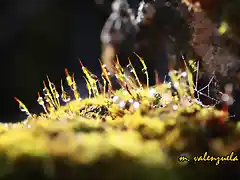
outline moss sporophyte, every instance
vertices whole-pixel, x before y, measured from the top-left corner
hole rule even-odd
[[[117,55],[115,62],[115,75],[117,80],[122,87],[119,91],[114,92],[110,78],[110,72],[107,70],[106,65],[99,60],[102,72],[103,87],[99,78],[88,70],[83,64],[81,60],[79,61],[85,76],[83,77],[85,80],[89,95],[89,99],[103,97],[105,102],[112,103],[113,101],[113,97],[117,98],[119,93],[126,97],[120,99],[118,103],[120,108],[128,107],[137,103],[140,104],[146,100],[152,101],[151,108],[156,108],[170,106],[172,110],[176,110],[179,105],[183,107],[195,104],[196,106],[200,106],[204,105],[200,102],[199,95],[204,96],[217,102],[219,101],[200,91],[203,89],[209,88],[209,84],[205,87],[198,90],[197,77],[194,85],[193,76],[189,68],[191,65],[191,61],[187,62],[184,58],[186,68],[186,72],[178,71],[170,69],[169,74],[171,81],[167,82],[159,83],[158,77],[156,77],[156,86],[152,87],[149,87],[149,79],[146,65],[143,59],[135,53],[135,54],[139,59],[143,67],[144,73],[146,76],[146,87],[140,82],[136,72],[130,60],[127,67],[130,69],[130,75],[125,72],[124,68],[121,66]],[[67,104],[69,111],[72,111],[69,104],[72,99],[64,89],[62,79],[61,82],[61,94],[60,96],[54,84],[50,80],[47,75],[47,80],[49,85],[49,89],[43,80],[44,87],[43,91],[44,97],[43,99],[38,91],[38,103],[42,106],[45,113],[49,115],[61,107],[61,101]],[[79,92],[74,78],[74,74],[71,76],[67,68],[65,68],[66,80],[68,85],[73,92],[75,99],[81,103],[82,99]],[[19,104],[21,111],[25,111],[27,115],[31,115],[31,114],[23,103],[18,98],[14,98]],[[134,112],[130,107],[128,112]],[[197,94],[197,98],[195,98],[195,93]],[[109,93],[105,93],[107,89]],[[123,103],[125,107],[121,107]],[[198,68],[197,70],[197,74],[198,76]],[[225,116],[221,117],[225,119]]]
[[[116,71],[115,75],[122,88],[118,90],[113,90],[110,74],[105,65],[100,61],[102,72],[103,88],[99,79],[80,62],[83,70],[89,97],[82,99],[72,73],[65,69],[67,83],[73,95],[66,91],[61,80],[61,88],[56,88],[49,78],[44,83],[43,96],[39,91],[37,100],[45,112],[38,115],[30,112],[24,104],[17,98],[14,99],[19,103],[19,108],[29,116],[24,122],[0,124],[0,151],[9,163],[0,160],[0,165],[5,168],[6,172],[0,171],[0,177],[12,172],[13,166],[24,175],[31,174],[31,168],[37,167],[32,160],[36,159],[37,164],[45,166],[37,169],[45,169],[52,166],[51,176],[62,177],[69,177],[69,174],[76,174],[76,180],[80,177],[84,179],[98,179],[93,177],[95,173],[99,174],[99,168],[108,166],[111,171],[120,174],[104,174],[105,170],[101,171],[103,179],[130,179],[134,176],[138,179],[158,180],[162,175],[167,180],[177,180],[171,176],[176,173],[175,165],[179,163],[177,158],[183,151],[191,155],[205,154],[195,158],[196,162],[205,161],[216,161],[217,165],[224,161],[237,161],[237,157],[229,152],[238,152],[238,145],[234,140],[229,142],[222,138],[226,135],[232,139],[239,139],[240,132],[236,125],[229,126],[228,114],[211,106],[204,106],[196,94],[200,93],[206,97],[213,98],[198,89],[189,68],[184,71],[178,71],[171,69],[169,74],[171,81],[159,83],[156,79],[157,85],[150,87],[146,86],[140,82],[130,60],[128,68],[132,71],[129,76],[121,66],[117,58],[115,62]],[[213,137],[221,141],[220,145],[216,143],[209,145],[209,139]],[[206,152],[206,147],[217,156],[213,157],[200,152]],[[201,143],[196,143],[196,138],[202,138]],[[63,163],[67,170],[65,171],[61,168]],[[91,173],[84,167],[91,167]],[[221,157],[222,154],[229,154],[229,156]],[[147,82],[149,77],[145,72]],[[50,175],[42,173],[44,177]],[[145,64],[142,58],[140,63]],[[143,64],[143,69],[148,70]],[[105,165],[100,167],[99,163]],[[186,66],[190,67],[187,61]],[[23,158],[31,158],[26,160]]]

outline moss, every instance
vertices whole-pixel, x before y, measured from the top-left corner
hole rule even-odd
[[[180,163],[178,159],[180,155],[187,154],[191,157],[209,152],[215,155],[225,155],[233,151],[240,151],[236,143],[240,135],[239,126],[228,121],[227,112],[217,110],[213,107],[204,107],[194,98],[191,74],[171,71],[172,84],[166,83],[155,87],[131,89],[124,88],[116,92],[112,91],[110,96],[105,92],[92,98],[80,99],[78,95],[74,101],[66,101],[67,95],[62,86],[62,99],[68,104],[60,106],[59,102],[60,97],[53,87],[49,87],[53,94],[45,93],[46,102],[42,101],[39,93],[39,104],[46,110],[46,114],[35,115],[29,112],[24,104],[16,98],[20,105],[20,109],[30,116],[21,123],[0,125],[0,175],[1,179],[90,179],[144,179],[153,180],[161,178],[168,180],[204,179],[208,177],[216,179],[222,176],[223,168],[216,166],[212,163],[198,164],[193,162],[185,163]],[[67,74],[69,86],[74,85],[74,80]],[[76,85],[72,90],[76,93]],[[231,168],[232,173],[236,172]]]

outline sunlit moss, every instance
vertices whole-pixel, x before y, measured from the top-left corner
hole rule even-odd
[[[178,156],[184,153],[195,155],[203,152],[207,149],[218,154],[227,153],[226,149],[231,150],[231,141],[226,142],[226,136],[233,139],[239,138],[239,125],[232,124],[230,129],[229,121],[221,121],[223,117],[227,120],[227,114],[212,107],[204,107],[195,100],[192,76],[187,72],[170,71],[172,82],[146,88],[137,81],[137,86],[128,87],[127,82],[119,91],[112,91],[112,85],[106,80],[105,88],[110,87],[107,97],[106,88],[101,95],[97,89],[97,78],[83,66],[89,86],[89,90],[95,97],[81,99],[73,82],[73,79],[66,70],[68,84],[74,92],[75,100],[67,101],[65,96],[56,96],[55,89],[48,78],[51,88],[46,94],[47,88],[44,83],[45,101],[40,103],[46,112],[37,116],[29,112],[26,107],[20,100],[16,99],[20,104],[21,110],[27,113],[29,117],[21,123],[0,124],[0,153],[4,160],[0,164],[4,171],[1,175],[20,178],[30,177],[31,171],[41,173],[41,179],[47,179],[50,173],[52,178],[59,179],[71,175],[71,180],[80,178],[85,179],[118,179],[157,179],[162,178],[171,180],[188,179],[177,170],[183,166],[178,162]],[[216,139],[221,140],[223,149],[208,143]],[[122,71],[120,80],[124,80],[125,76]],[[197,172],[189,169],[189,175]],[[60,106],[60,99],[65,103]],[[196,179],[202,179],[200,174]],[[129,77],[124,82],[130,81]],[[204,166],[201,171],[205,172]],[[101,63],[102,68],[106,67]],[[135,73],[133,78],[137,78]],[[50,97],[51,90],[53,94]],[[190,166],[183,167],[190,168]]]

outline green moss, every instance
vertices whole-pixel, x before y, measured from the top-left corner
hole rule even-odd
[[[233,151],[240,151],[235,144],[240,135],[238,126],[227,121],[227,114],[212,107],[202,107],[194,98],[190,87],[187,82],[192,80],[177,75],[172,78],[174,83],[179,82],[175,94],[171,86],[164,84],[148,89],[131,89],[131,95],[124,89],[112,93],[113,97],[109,98],[103,95],[88,99],[70,101],[64,106],[56,106],[56,110],[50,109],[47,114],[36,115],[30,114],[27,120],[16,124],[0,124],[0,155],[1,179],[101,179],[140,179],[157,180],[161,178],[168,180],[204,179],[208,177],[215,179],[223,172],[223,168],[218,168],[212,163],[199,164],[192,162],[185,164],[178,161],[180,155],[187,154],[191,157],[202,154],[206,151],[216,156],[225,155]],[[18,100],[22,108],[29,114],[25,106]]]

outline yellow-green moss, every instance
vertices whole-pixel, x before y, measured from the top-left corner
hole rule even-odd
[[[233,151],[239,151],[239,147],[235,145],[236,139],[240,139],[239,125],[227,121],[227,114],[212,107],[203,107],[195,100],[185,83],[178,86],[178,95],[173,95],[171,86],[165,84],[150,88],[132,90],[132,96],[125,90],[113,91],[114,96],[109,98],[102,95],[89,99],[69,101],[67,105],[58,107],[47,114],[35,115],[30,115],[27,120],[16,124],[0,124],[0,174],[1,179],[95,179],[134,179],[157,180],[161,179],[170,180],[192,179],[193,177],[200,180],[208,178],[217,179],[222,176],[223,168],[218,168],[212,163],[198,164],[191,162],[186,165],[178,161],[178,157],[184,153],[190,156],[201,155],[206,151],[215,155],[225,155]]]

